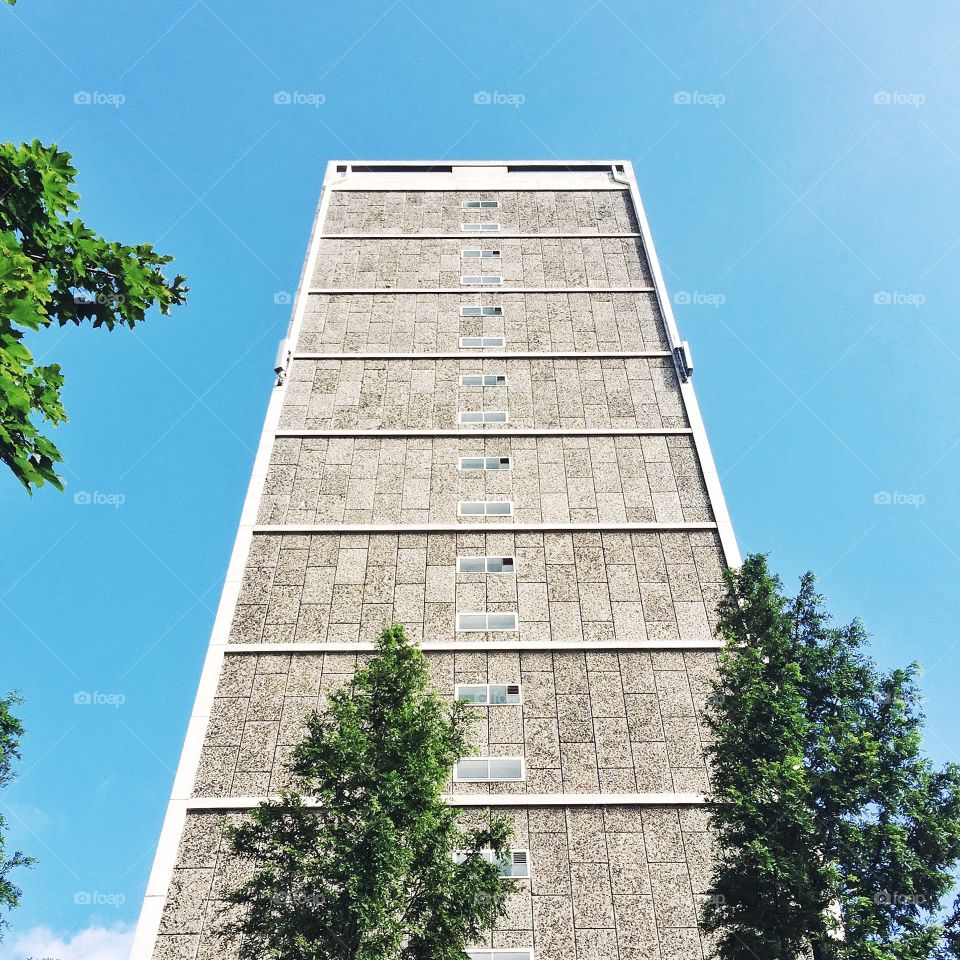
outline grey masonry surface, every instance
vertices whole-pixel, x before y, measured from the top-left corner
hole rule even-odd
[[[531,874],[510,897],[508,913],[478,947],[533,948],[536,960],[693,960],[710,954],[696,919],[709,885],[711,849],[705,806],[696,801],[623,803],[624,795],[697,796],[709,790],[702,709],[716,667],[715,606],[722,592],[723,550],[630,193],[612,180],[597,189],[447,190],[365,189],[357,172],[332,185],[315,257],[302,281],[309,289],[273,439],[246,559],[153,952],[156,960],[210,960],[234,956],[218,934],[225,891],[243,876],[225,850],[222,831],[250,803],[288,784],[285,762],[309,715],[364,662],[380,627],[396,620],[425,645],[436,688],[448,699],[460,683],[519,683],[522,704],[480,708],[471,748],[477,756],[523,756],[527,775],[522,783],[450,783],[450,797],[470,823],[487,818],[486,795],[514,825],[513,846],[530,850]],[[463,611],[516,612],[516,632],[457,633],[456,616]],[[458,556],[514,557],[514,574],[458,573]],[[487,519],[457,516],[458,501],[511,500],[513,516]],[[511,457],[510,471],[458,470],[458,457]],[[457,413],[508,410],[507,424],[459,425]],[[460,275],[500,275],[512,293],[464,285]],[[501,350],[461,349],[460,337],[504,336]],[[460,386],[460,375],[505,375],[502,387]],[[502,306],[500,317],[463,317],[460,306]],[[461,223],[500,222],[500,234],[462,233]],[[461,260],[467,249],[500,249],[500,259]],[[462,200],[499,200],[499,209],[462,209]]]

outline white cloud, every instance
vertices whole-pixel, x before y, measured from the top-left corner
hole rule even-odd
[[[128,960],[133,936],[133,927],[120,924],[111,927],[93,926],[71,935],[59,936],[49,928],[40,926],[18,933],[8,927],[4,941],[0,945],[0,960],[43,960],[48,957],[54,960]]]

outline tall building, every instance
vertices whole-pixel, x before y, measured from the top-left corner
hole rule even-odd
[[[449,799],[480,819],[493,807],[514,823],[514,873],[525,878],[478,960],[689,960],[703,956],[696,910],[708,884],[710,855],[704,803],[707,780],[698,710],[715,666],[714,608],[722,588],[722,566],[738,563],[737,549],[692,386],[690,351],[679,338],[630,164],[623,162],[330,163],[245,506],[135,942],[133,960],[227,957],[214,932],[220,894],[234,880],[221,837],[222,825],[286,783],[284,762],[325,692],[347,681],[383,624],[398,620],[423,644],[440,691],[474,702],[479,718],[472,754],[453,773]]]

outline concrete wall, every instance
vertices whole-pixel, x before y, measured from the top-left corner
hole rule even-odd
[[[575,642],[710,641],[714,607],[722,588],[716,536],[712,531],[678,532],[515,532],[477,533],[256,535],[231,630],[233,643],[370,642],[385,623],[400,621],[415,639],[431,641],[456,641],[454,626],[456,611],[519,611],[519,632],[483,634],[485,641]],[[518,557],[517,574],[506,576],[457,573],[454,562],[460,553]]]
[[[607,806],[537,807],[491,811],[508,819],[513,829],[513,845],[530,851],[531,875],[510,895],[507,914],[477,947],[513,947],[537,944],[537,956],[560,960],[690,960],[703,956],[696,921],[698,907],[708,888],[711,844],[702,808]],[[244,877],[224,850],[223,827],[239,815],[222,811],[195,811],[188,815],[170,888],[169,908],[163,917],[156,960],[218,959],[232,954],[216,933],[223,917],[222,893]],[[466,824],[479,826],[492,812],[484,808],[467,811]]]
[[[284,429],[329,430],[457,429],[459,410],[508,410],[509,424],[484,426],[487,431],[513,428],[552,429],[639,429],[684,428],[688,426],[676,389],[676,375],[671,359],[613,357],[592,359],[556,358],[509,359],[475,354],[461,359],[435,359],[295,360],[292,365],[290,386],[282,423]],[[506,376],[506,385],[495,387],[461,386],[460,375],[491,374]]]
[[[715,672],[716,653],[703,650],[645,651],[460,650],[428,653],[435,685],[444,697],[453,698],[456,683],[520,683],[522,704],[472,708],[472,754],[479,756],[525,756],[525,783],[453,783],[454,794],[650,793],[705,792],[707,777],[702,751],[708,735],[697,717]],[[226,655],[194,791],[197,796],[259,796],[291,785],[285,766],[291,750],[305,735],[304,719],[309,712],[323,708],[326,694],[346,683],[368,655],[329,653]]]
[[[398,233],[409,235],[437,233],[458,234],[462,223],[498,222],[503,233],[511,232],[527,234],[572,233],[595,234],[637,232],[637,224],[627,191],[502,191],[379,191],[353,192],[345,190],[334,193],[326,221],[326,229],[329,234],[381,234]],[[462,200],[499,200],[500,208],[462,210]]]
[[[473,237],[466,239],[325,239],[321,243],[311,283],[317,288],[460,288],[462,274],[501,274],[506,287],[650,287],[652,282],[640,238],[582,237],[549,239]],[[462,260],[461,251],[466,248],[500,249],[502,253],[500,260]]]
[[[311,294],[308,299],[297,348],[303,352],[352,353],[458,352],[460,336],[505,335],[508,351],[637,351],[666,349],[665,331],[653,293],[501,293],[486,288],[481,294],[465,287],[463,294],[418,293],[414,294]],[[461,318],[459,306],[502,306],[503,317]]]

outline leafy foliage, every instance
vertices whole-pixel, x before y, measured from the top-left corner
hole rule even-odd
[[[12,694],[0,699],[0,789],[8,784],[13,780],[12,768],[13,762],[20,759],[19,741],[24,732],[21,721],[13,714],[11,708],[21,702],[18,696]],[[32,865],[35,861],[18,851],[8,855],[5,848],[4,831],[6,827],[6,820],[0,814],[0,908],[10,910],[18,905],[21,893],[21,889],[10,880],[10,873],[17,868]],[[0,941],[8,921],[4,916],[0,916]]]
[[[352,685],[330,694],[327,711],[310,716],[307,735],[296,749],[290,768],[302,792],[283,792],[279,799],[261,804],[246,820],[228,830],[231,850],[251,870],[249,878],[226,897],[237,908],[222,927],[246,960],[463,960],[465,944],[474,940],[502,914],[511,883],[500,878],[498,868],[481,855],[488,847],[497,859],[507,854],[507,824],[495,819],[485,828],[466,831],[458,825],[458,811],[441,798],[455,762],[467,749],[468,714],[462,703],[447,707],[430,688],[426,659],[397,624],[380,634],[377,656],[354,676]]]
[[[111,331],[117,324],[133,328],[155,303],[165,315],[171,307],[185,302],[187,288],[181,275],[168,282],[160,269],[173,258],[157,254],[149,244],[126,246],[100,237],[71,215],[78,207],[79,196],[71,187],[77,175],[68,153],[36,141],[26,144],[0,143],[0,460],[9,467],[28,491],[47,482],[63,489],[55,468],[63,456],[34,420],[56,426],[67,420],[60,393],[64,380],[58,364],[38,365],[23,342],[25,332],[87,321]]]
[[[905,960],[952,955],[936,916],[953,883],[950,870],[960,856],[960,768],[951,764],[937,770],[921,752],[922,719],[916,664],[884,674],[862,650],[868,638],[860,621],[833,627],[811,573],[802,577],[797,597],[787,598],[763,556],[755,555],[727,575],[727,594],[720,607],[719,631],[726,644],[707,717],[716,739],[711,751],[715,805],[711,814],[720,849],[712,897],[705,910],[707,928],[718,934],[720,960],[793,959],[810,955],[816,960]]]

